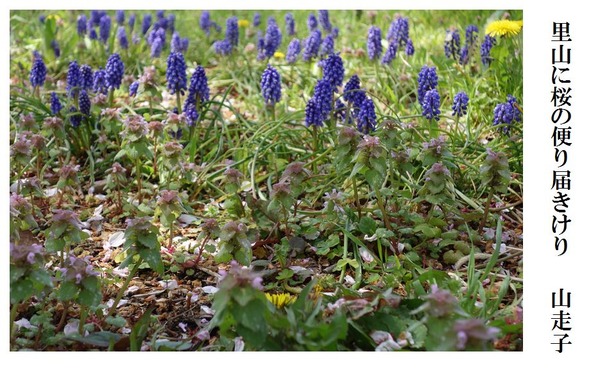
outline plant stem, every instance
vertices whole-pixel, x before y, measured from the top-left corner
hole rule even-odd
[[[15,328],[14,324],[16,317],[18,313],[18,308],[19,304],[18,303],[14,303],[12,309],[11,307],[10,316],[10,341],[11,345],[14,341],[15,333]]]
[[[136,177],[138,185],[138,200],[141,205],[142,199],[142,187],[141,168],[141,161],[139,157],[136,160]]]
[[[487,219],[489,212],[491,202],[493,194],[491,190],[491,188],[486,202],[484,213],[484,214],[480,222],[478,229],[478,234],[481,235],[482,231]]]
[[[360,219],[362,215],[362,211],[359,198],[357,186],[356,179],[355,177],[352,177],[352,184],[355,200],[356,206],[358,213],[358,218]]]
[[[382,215],[386,229],[391,231],[392,229],[383,203],[381,194],[379,189],[375,189],[377,203],[382,213]]]
[[[113,304],[105,318],[105,319],[112,316],[115,312],[120,301],[124,294],[124,293],[140,265],[141,263],[141,258],[134,266],[130,271],[129,275],[124,283],[121,287]]]
[[[85,306],[82,305],[80,308],[80,317],[78,329],[80,335],[84,337],[84,328],[85,322],[89,313],[89,309]]]

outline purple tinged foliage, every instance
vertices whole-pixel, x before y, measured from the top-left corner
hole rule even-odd
[[[289,44],[286,56],[286,61],[290,64],[292,64],[296,62],[300,53],[301,49],[301,45],[299,39],[295,38],[294,37]]]
[[[304,61],[308,61],[318,56],[318,54],[321,42],[321,34],[320,30],[314,30],[307,39],[305,43],[304,48],[303,57]]]
[[[105,70],[106,73],[105,78],[105,84],[107,88],[118,89],[120,87],[124,73],[125,68],[120,56],[118,53],[113,53],[109,58],[106,65]]]
[[[41,56],[38,52],[34,52],[34,58],[32,66],[30,72],[29,79],[31,84],[33,88],[39,87],[43,87],[47,74],[47,70],[45,65]]]
[[[378,59],[381,55],[382,51],[381,34],[381,30],[375,26],[371,26],[369,29],[367,39],[367,52],[370,60]]]
[[[295,27],[295,21],[293,16],[290,12],[285,15],[286,33],[290,36],[292,36],[296,34]]]
[[[467,108],[469,99],[467,95],[464,91],[461,91],[456,94],[453,101],[452,110],[452,115],[454,116],[461,117],[465,115],[466,113]]]
[[[422,106],[423,110],[422,115],[430,120],[432,119],[439,120],[440,110],[440,97],[437,89],[431,89],[426,92],[423,99]]]
[[[262,75],[261,82],[261,92],[267,106],[274,106],[281,98],[281,79],[279,74],[275,68],[268,64],[265,70]]]
[[[167,87],[171,94],[176,94],[186,90],[187,85],[186,66],[184,57],[182,53],[176,52],[171,52],[167,60],[167,67],[166,71]]]

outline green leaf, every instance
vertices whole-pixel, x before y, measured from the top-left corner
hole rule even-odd
[[[75,297],[80,290],[80,288],[75,282],[71,281],[67,281],[62,283],[57,293],[57,298],[62,301],[66,301],[71,300]]]
[[[21,302],[30,297],[34,294],[33,287],[33,283],[28,279],[24,279],[10,284],[10,300],[12,304],[15,304]]]
[[[64,249],[66,244],[64,239],[60,238],[57,239],[47,238],[45,242],[45,247],[48,252],[55,253],[63,250]]]
[[[140,233],[137,236],[137,241],[147,248],[153,249],[158,248],[160,244],[159,245],[158,240],[156,234],[148,233],[144,234]]]
[[[252,300],[257,298],[257,292],[254,288],[248,287],[243,287],[236,290],[233,295],[233,299],[242,307],[246,306]]]
[[[102,295],[98,278],[94,276],[91,276],[86,278],[81,282],[84,287],[80,292],[78,297],[77,302],[84,306],[91,307],[96,306],[100,303],[102,299]]]
[[[146,248],[144,248],[139,250],[139,255],[142,262],[147,262],[151,269],[160,274],[164,273],[164,266],[162,262],[160,251]]]
[[[149,328],[151,319],[151,315],[154,309],[153,305],[146,310],[142,316],[138,321],[133,327],[130,336],[130,351],[138,351],[141,349],[142,343],[145,338]]]
[[[127,322],[124,317],[118,316],[111,316],[105,318],[106,323],[110,325],[115,327],[120,328],[124,327],[127,323]]]
[[[373,219],[367,216],[363,216],[360,220],[358,225],[359,231],[369,236],[374,234],[376,229],[377,229],[377,222]]]

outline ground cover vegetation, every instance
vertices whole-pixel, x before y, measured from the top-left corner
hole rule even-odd
[[[11,13],[10,62],[10,338],[12,350],[375,350],[382,351],[441,350],[522,350],[522,186],[522,11],[230,11],[129,11],[15,11]]]

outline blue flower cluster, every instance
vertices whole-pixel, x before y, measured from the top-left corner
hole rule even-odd
[[[329,81],[331,85],[334,89],[338,86],[342,86],[344,77],[344,71],[345,73],[343,62],[339,54],[333,54],[323,61],[323,78]]]
[[[146,14],[143,16],[142,23],[142,35],[145,35],[151,26],[152,24],[152,15],[150,14]]]
[[[185,60],[183,54],[179,52],[171,52],[167,60],[167,67],[166,71],[167,87],[171,94],[177,94],[187,89],[187,81]]]
[[[309,30],[309,31],[313,32],[314,31],[318,28],[318,23],[317,19],[313,13],[310,13],[307,19],[307,26]]]
[[[421,105],[423,105],[423,100],[425,95],[427,91],[437,88],[438,82],[438,78],[435,67],[429,67],[426,65],[424,65],[418,75],[418,100]]]
[[[119,26],[117,30],[117,40],[118,38],[119,46],[123,49],[127,49],[129,45],[127,36],[126,31],[124,26]]]
[[[329,80],[324,78],[317,81],[313,97],[308,101],[306,109],[306,125],[309,126],[313,125],[318,127],[323,126],[324,121],[328,118],[331,112],[333,104],[333,88]]]
[[[440,97],[437,89],[431,89],[426,92],[423,99],[422,106],[423,110],[422,115],[426,118],[430,120],[432,119],[439,120],[440,110]]]
[[[120,87],[124,73],[125,68],[120,56],[118,53],[114,53],[108,58],[105,70],[105,83],[107,88],[118,89]]]
[[[367,53],[371,61],[377,59],[381,56],[382,48],[381,40],[382,38],[381,33],[381,29],[375,26],[371,26],[369,29],[367,39]]]
[[[93,71],[92,69],[89,65],[85,64],[80,66],[80,86],[82,90],[89,90],[93,88]]]
[[[290,64],[292,64],[296,62],[300,53],[301,49],[301,45],[299,39],[295,38],[293,39],[292,39],[288,46],[288,48],[286,56],[286,61]]]
[[[239,38],[238,17],[232,16],[226,20],[226,28],[225,35],[226,41],[227,39],[233,48],[238,45]]]
[[[357,127],[359,131],[366,134],[370,132],[375,129],[376,125],[376,118],[375,107],[373,102],[370,98],[365,98],[360,106],[360,110],[356,118]]]
[[[286,33],[290,36],[292,36],[296,34],[295,27],[295,21],[293,16],[290,12],[285,15]]]
[[[305,42],[304,47],[303,57],[304,61],[309,61],[312,59],[317,57],[318,55],[321,42],[321,34],[320,30],[314,30],[309,36]]]
[[[120,26],[124,25],[125,18],[125,14],[123,10],[117,10],[116,13],[115,18],[117,22],[118,25]]]
[[[101,17],[99,27],[99,37],[102,42],[106,44],[110,35],[111,24],[111,20],[109,16],[105,15]]]
[[[267,106],[274,106],[281,98],[281,79],[279,74],[276,69],[269,64],[265,70],[262,75],[261,82],[261,89],[262,95]]]
[[[80,14],[77,19],[77,32],[79,36],[85,36],[87,33],[87,18],[85,14]]]
[[[279,28],[276,23],[275,18],[269,17],[265,34],[264,41],[264,54],[266,58],[272,57],[281,44],[282,38],[282,34]]]
[[[482,63],[485,67],[490,65],[492,61],[492,57],[490,55],[491,50],[493,46],[494,46],[496,42],[495,38],[494,38],[489,35],[485,35],[485,37],[480,49],[480,54]]]
[[[330,55],[334,53],[335,40],[334,39],[333,35],[329,34],[323,40],[321,44],[320,55],[321,57],[325,57]]]
[[[229,40],[225,39],[226,40],[216,41],[214,44],[214,49],[216,53],[216,54],[221,55],[223,56],[228,55],[231,53],[233,48]]]
[[[409,36],[409,22],[407,18],[399,17],[392,22],[388,30],[387,38],[389,46],[381,61],[382,64],[389,64],[396,58],[398,50],[406,46],[406,51],[407,55],[414,55],[414,48]],[[408,47],[409,41],[411,48]]]
[[[69,97],[74,97],[76,92],[79,88],[81,83],[80,69],[77,61],[72,61],[69,65],[67,73],[66,85],[66,89]]]
[[[38,52],[34,52],[34,58],[32,66],[30,73],[29,78],[31,84],[34,88],[39,87],[43,87],[47,74],[47,70],[45,65],[41,56]]]
[[[99,68],[94,74],[93,84],[93,88],[94,92],[102,94],[107,94],[108,89],[105,82],[106,78],[106,73],[104,69],[103,68]]]
[[[79,104],[79,111],[86,116],[90,116],[91,106],[91,102],[86,90],[82,89],[79,94],[78,102]]]
[[[318,12],[318,16],[319,22],[324,30],[328,32],[332,32],[332,26],[329,19],[329,14],[327,10],[319,10]]]
[[[129,96],[131,97],[135,97],[137,94],[139,86],[139,81],[135,81],[130,85],[129,90]]]
[[[460,52],[460,35],[457,29],[450,30],[446,30],[446,37],[444,47],[445,54],[447,58],[452,58],[456,60],[459,56]]]
[[[56,116],[60,111],[62,109],[62,105],[56,93],[52,92],[50,96],[50,108],[52,115]]]
[[[461,117],[466,114],[467,107],[468,105],[469,99],[467,95],[464,91],[461,91],[456,94],[453,101],[452,108],[452,115],[454,116]]]
[[[254,15],[253,20],[253,26],[256,27],[260,26],[261,22],[261,17],[260,13],[256,12]]]
[[[515,97],[511,95],[508,95],[506,103],[501,103],[496,106],[494,110],[494,114],[493,125],[502,125],[500,128],[505,135],[510,135],[510,131],[511,127],[513,127],[515,123],[522,121],[521,114],[519,109],[517,105],[517,101]]]

